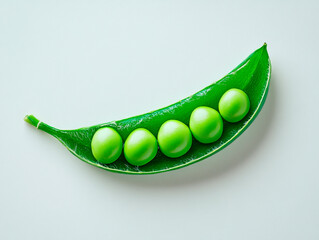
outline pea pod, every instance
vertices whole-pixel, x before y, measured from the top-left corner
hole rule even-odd
[[[266,99],[270,81],[271,67],[266,44],[264,44],[228,74],[220,80],[189,97],[167,107],[141,115],[125,119],[74,130],[61,130],[50,126],[40,121],[32,115],[27,115],[25,119],[28,123],[58,139],[69,151],[80,159],[90,164],[100,168],[114,172],[130,174],[151,174],[169,171],[189,165],[204,159],[216,153],[228,145],[247,129],[261,109]],[[144,166],[134,166],[129,164],[125,159],[123,152],[118,160],[110,164],[102,164],[96,161],[91,150],[91,141],[94,134],[99,128],[108,126],[114,128],[121,136],[124,141],[132,131],[138,128],[146,128],[156,136],[161,125],[166,121],[172,119],[178,120],[188,125],[191,113],[196,107],[203,106],[208,106],[217,110],[219,101],[222,95],[231,88],[237,88],[246,92],[249,97],[251,105],[248,114],[240,121],[235,123],[231,123],[224,121],[224,130],[222,135],[216,142],[208,144],[203,144],[194,140],[191,148],[186,154],[178,158],[173,159],[166,156],[159,150],[154,159]]]

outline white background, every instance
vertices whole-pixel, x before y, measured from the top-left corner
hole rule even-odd
[[[48,240],[55,239],[169,239],[262,240],[266,239],[319,240],[319,175],[318,132],[319,110],[318,73],[319,4],[315,1],[167,1],[163,0],[145,1],[32,1],[1,0],[0,5],[0,93],[1,125],[0,142],[1,151],[0,168],[0,239]],[[237,140],[221,152],[197,164],[175,171],[156,175],[136,176],[116,174],[93,167],[77,159],[52,137],[28,125],[23,120],[25,114],[33,114],[41,120],[62,129],[72,129],[124,118],[166,106],[188,96],[224,76],[264,42],[268,42],[268,48],[273,68],[270,90],[265,106],[251,127]]]

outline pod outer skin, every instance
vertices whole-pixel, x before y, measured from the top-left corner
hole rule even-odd
[[[176,103],[161,109],[137,116],[117,121],[113,121],[88,127],[72,130],[61,130],[53,127],[40,121],[32,115],[27,115],[24,120],[39,129],[44,131],[58,139],[69,151],[80,159],[90,164],[103,169],[114,172],[128,174],[152,174],[164,172],[181,168],[197,162],[206,158],[216,153],[227,146],[244,132],[254,120],[260,111],[266,99],[269,87],[271,71],[271,66],[266,44],[254,52],[233,70],[223,78],[198,92]],[[239,122],[233,123],[224,122],[224,130],[221,138],[215,142],[208,144],[203,144],[197,141],[193,141],[192,148],[184,155],[173,160],[159,151],[153,160],[147,164],[139,167],[130,165],[126,160],[122,152],[118,160],[110,164],[102,164],[96,161],[91,151],[91,141],[94,134],[99,128],[108,126],[114,128],[121,136],[124,142],[133,130],[137,128],[146,128],[156,137],[161,125],[166,121],[171,119],[175,119],[189,126],[189,119],[191,114],[194,109],[200,106],[207,106],[217,110],[219,100],[224,93],[231,88],[237,88],[243,90],[249,97],[251,106],[249,111],[245,117]]]

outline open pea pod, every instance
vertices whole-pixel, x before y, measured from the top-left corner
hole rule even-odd
[[[58,139],[68,150],[80,159],[90,164],[109,171],[130,174],[151,174],[169,171],[189,165],[204,159],[216,153],[228,145],[243,133],[256,117],[265,102],[269,86],[271,70],[270,60],[267,51],[267,45],[264,44],[228,74],[220,80],[189,97],[167,107],[141,115],[122,120],[110,122],[89,127],[72,130],[61,130],[50,126],[40,121],[32,115],[27,115],[24,120],[39,129],[44,131]],[[166,120],[175,119],[180,121],[188,125],[191,113],[197,106],[208,106],[217,110],[219,100],[224,93],[231,88],[237,88],[246,92],[249,97],[251,105],[250,109],[245,118],[236,123],[229,123],[224,120],[224,130],[220,139],[213,143],[209,144],[203,144],[193,139],[193,143],[191,149],[184,155],[178,158],[173,159],[166,156],[159,151],[154,159],[146,165],[138,167],[129,164],[122,153],[118,160],[110,164],[102,164],[96,161],[91,150],[91,141],[94,134],[99,128],[108,126],[116,129],[123,139],[125,141],[129,134],[136,128],[146,128],[156,136],[160,127]]]

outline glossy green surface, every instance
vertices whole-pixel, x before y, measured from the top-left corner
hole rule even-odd
[[[125,142],[124,147],[124,154],[127,161],[131,164],[137,166],[141,166],[146,164],[152,160],[156,155],[158,147],[156,138],[155,137],[151,132],[146,129],[142,128],[141,128],[134,130],[128,137]]]
[[[197,140],[202,143],[212,143],[216,141],[221,137],[223,130],[223,121],[219,113],[214,109],[209,107],[203,106],[197,108],[192,112],[189,125],[192,133],[193,135],[196,139]]]
[[[183,123],[179,121],[175,120],[167,120],[160,128],[158,134],[158,141],[160,149],[163,154],[171,158],[175,158],[180,157],[187,153],[191,147],[192,143],[192,136],[189,128]]]
[[[109,164],[117,160],[121,154],[122,150],[123,142],[121,136],[112,128],[108,127],[104,127],[96,131],[94,135],[93,136],[91,144],[92,153],[96,160],[100,163],[105,164]]]
[[[118,121],[111,121],[106,123],[74,130],[61,130],[50,126],[40,121],[32,115],[26,115],[25,121],[55,137],[72,153],[80,159],[90,164],[103,169],[119,173],[134,174],[153,174],[177,169],[194,163],[204,159],[219,151],[228,145],[244,132],[253,121],[261,109],[266,99],[269,87],[271,67],[266,44],[253,53],[233,70],[220,80],[205,88],[191,96],[167,107],[141,115]],[[172,159],[166,156],[160,151],[158,151],[156,157],[150,162],[144,166],[138,167],[130,165],[122,154],[117,161],[110,164],[101,164],[96,161],[91,151],[91,142],[93,135],[97,129],[108,126],[112,127],[118,131],[124,141],[133,130],[137,128],[146,128],[156,137],[161,125],[166,121],[172,119],[176,119],[188,125],[191,113],[196,108],[200,106],[207,106],[218,110],[218,104],[221,97],[225,92],[232,88],[237,88],[246,92],[249,97],[251,105],[249,112],[240,122],[234,123],[224,122],[224,129],[221,138],[215,142],[210,144],[204,144],[194,141],[190,150],[180,158]]]
[[[249,98],[245,92],[239,89],[234,89],[234,88],[225,92],[221,98],[219,102],[219,111],[223,118],[227,121],[232,123],[237,122],[241,120],[245,117],[248,112],[250,107],[250,103]]]

